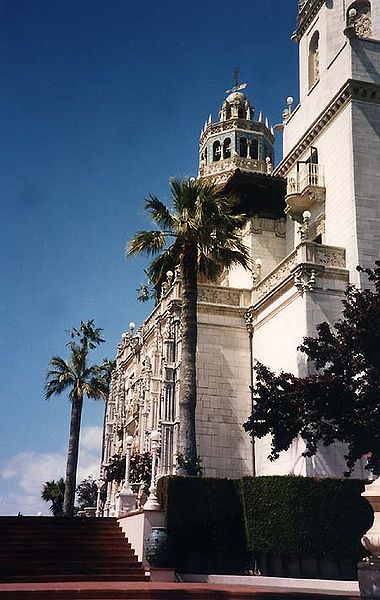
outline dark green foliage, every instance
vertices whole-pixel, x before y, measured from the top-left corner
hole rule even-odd
[[[167,528],[171,545],[171,565],[181,572],[233,573],[243,572],[248,568],[253,568],[255,557],[259,559],[260,569],[263,556],[269,568],[265,570],[268,575],[280,574],[273,565],[284,560],[292,563],[290,568],[294,568],[294,562],[308,564],[314,557],[318,576],[326,577],[323,564],[331,566],[334,577],[345,578],[338,563],[346,563],[348,572],[355,572],[356,562],[366,554],[360,543],[361,536],[370,528],[373,518],[373,512],[369,505],[360,495],[364,488],[362,481],[345,479],[320,479],[286,476],[248,477],[236,481],[224,479],[167,477],[158,481],[158,496],[167,511]],[[304,564],[297,576],[315,576],[306,573]],[[289,576],[289,570],[282,574]]]
[[[360,495],[364,488],[363,482],[356,480],[327,478],[323,479],[288,476],[272,476],[268,477],[246,477],[241,480],[241,486],[247,535],[248,550],[258,553],[288,554],[300,554],[317,557],[326,556],[332,557],[351,556],[360,559],[365,553],[360,541],[361,537],[369,528],[373,520],[373,513],[371,507]]]
[[[225,479],[169,477],[159,479],[159,494],[167,512],[167,529],[171,542],[171,563],[179,572],[214,573],[232,573],[240,572],[244,569],[246,561],[244,528],[238,487],[234,481]]]
[[[143,453],[136,453],[131,454],[130,463],[130,470],[129,475],[130,483],[145,483],[145,490],[149,489],[151,474],[152,462],[152,458],[149,452]],[[121,482],[125,477],[125,455],[115,455],[110,458],[106,467],[106,480]]]
[[[81,509],[88,507],[96,507],[97,503],[97,487],[95,482],[91,474],[89,477],[81,481],[78,485],[76,489],[76,493],[78,502],[78,507]]]
[[[63,507],[65,487],[65,483],[63,478],[58,479],[60,480],[54,481],[56,480],[46,481],[44,484],[41,493],[41,497],[43,501],[50,502],[49,509],[53,516],[58,517],[63,515]]]
[[[328,446],[336,442],[346,443],[347,448],[346,459],[349,475],[358,459],[367,456],[368,468],[380,475],[380,430],[378,426],[380,387],[380,261],[374,269],[357,269],[366,276],[371,286],[365,289],[349,286],[343,301],[342,319],[332,328],[325,322],[317,326],[317,338],[306,337],[299,349],[305,353],[317,372],[306,377],[298,377],[290,373],[281,372],[277,375],[260,363],[256,364],[256,384],[253,390],[255,398],[255,410],[243,427],[253,436],[259,438],[271,434],[272,445],[269,460],[275,460],[281,452],[289,448],[293,440],[299,436],[306,442],[305,456],[309,457],[316,454],[319,444]]]

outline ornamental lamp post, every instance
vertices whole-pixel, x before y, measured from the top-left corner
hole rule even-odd
[[[152,431],[150,437],[151,441],[152,455],[152,462],[151,481],[149,491],[149,496],[144,506],[144,510],[160,510],[161,508],[157,498],[156,478],[157,470],[157,465],[158,453],[160,441],[160,433],[157,431]]]

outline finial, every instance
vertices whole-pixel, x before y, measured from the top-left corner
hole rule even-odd
[[[262,123],[263,121],[263,115],[261,111],[260,111],[258,119],[258,122]]]
[[[227,92],[224,92],[228,94],[239,91],[246,88],[247,87],[247,83],[243,83],[239,84],[239,76],[240,72],[238,67],[235,67],[233,74],[233,84],[234,84],[232,88],[225,91]]]

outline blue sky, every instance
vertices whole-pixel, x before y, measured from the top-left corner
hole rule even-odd
[[[297,96],[297,46],[289,40],[296,21],[297,1],[273,0],[241,4],[229,0],[183,3],[172,0],[138,3],[114,0],[0,0],[0,200],[1,204],[0,387],[1,417],[0,430],[0,514],[23,512],[31,515],[44,508],[37,499],[44,480],[63,475],[70,407],[67,398],[43,399],[44,375],[52,354],[65,355],[66,330],[92,317],[103,328],[106,341],[93,360],[114,357],[118,341],[132,319],[138,324],[150,309],[136,302],[136,289],[142,280],[143,259],[125,260],[124,245],[136,230],[147,227],[142,201],[151,191],[164,200],[168,198],[168,177],[196,175],[199,133],[210,111],[215,115],[231,84],[233,68],[238,65],[252,104],[274,124],[280,121],[287,95]],[[87,402],[84,411],[80,478],[95,470],[98,460],[102,404]]]

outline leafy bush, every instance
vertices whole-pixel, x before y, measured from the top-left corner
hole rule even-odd
[[[297,555],[301,557],[342,561],[349,559],[351,572],[356,570],[355,564],[365,553],[360,543],[361,535],[370,528],[373,518],[372,508],[360,495],[364,488],[363,481],[347,479],[319,479],[289,476],[271,476],[267,477],[247,477],[237,481],[222,479],[170,477],[161,478],[158,483],[159,498],[167,513],[167,529],[171,542],[171,565],[181,572],[234,573],[243,571],[248,567],[253,568],[253,557],[290,557]],[[269,575],[277,574],[267,569]],[[347,578],[338,574],[336,578]],[[310,576],[305,573],[297,576]]]
[[[291,554],[300,554],[317,557],[327,556],[331,557],[346,556],[361,557],[365,554],[360,542],[361,537],[369,528],[373,520],[373,513],[371,507],[360,495],[364,488],[363,482],[358,480],[324,478],[320,479],[290,476],[270,476],[266,477],[246,477],[241,480],[241,492],[247,537],[248,549],[256,553]]]
[[[170,537],[172,550],[171,563],[179,572],[229,573],[241,572],[245,564],[245,544],[244,527],[238,485],[233,480],[190,477],[166,477],[159,480],[158,493],[167,512],[167,530]]]

